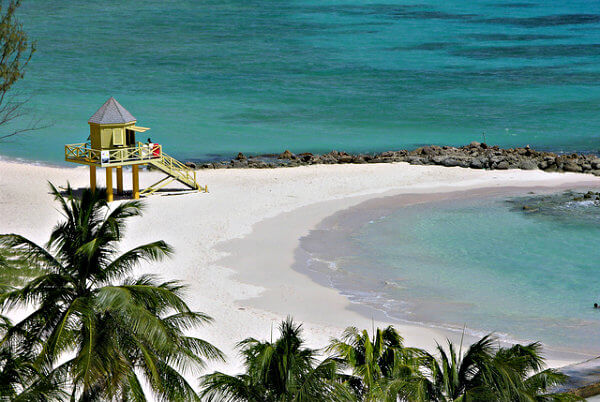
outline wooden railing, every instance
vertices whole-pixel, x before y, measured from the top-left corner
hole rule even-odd
[[[161,152],[161,160],[153,160],[152,164],[171,176],[189,186],[195,189],[199,188],[196,182],[196,173],[195,171],[174,158],[171,157],[163,152]]]
[[[199,189],[196,179],[196,172],[179,161],[162,152],[162,145],[155,144],[151,147],[147,144],[139,142],[136,147],[118,148],[107,150],[92,149],[89,144],[85,143],[65,145],[65,160],[74,162],[108,167],[112,166],[129,165],[139,163],[149,163],[180,182],[194,189]]]
[[[91,149],[87,146],[90,144],[82,143],[77,144],[71,144],[65,145],[65,159],[72,161],[82,161],[90,163],[100,163],[100,150]]]
[[[149,162],[153,160],[161,159],[162,151],[162,146],[157,144],[153,145],[152,149],[146,144],[139,142],[136,147],[118,148],[107,150],[92,149],[89,144],[85,143],[65,145],[65,160],[69,161],[110,166],[135,162]]]

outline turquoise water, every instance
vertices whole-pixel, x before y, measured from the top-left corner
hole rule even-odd
[[[44,161],[61,161],[64,143],[85,141],[88,131],[86,120],[112,94],[145,126],[152,126],[152,140],[165,144],[167,152],[181,158],[216,158],[242,152],[251,153],[281,152],[286,147],[296,152],[341,149],[349,151],[377,151],[433,143],[458,145],[481,139],[485,130],[487,142],[506,146],[530,144],[543,149],[593,151],[599,149],[600,59],[600,6],[597,1],[429,1],[286,0],[214,1],[104,1],[52,2],[44,0],[25,0],[19,13],[26,29],[39,46],[19,90],[31,97],[30,108],[52,126],[31,135],[0,145],[0,154]]]
[[[600,301],[600,201],[573,201],[573,196],[560,194],[551,197],[531,198],[532,196],[512,198],[500,197],[442,202],[390,209],[383,216],[366,222],[340,237],[342,245],[332,248],[334,255],[315,254],[321,259],[335,261],[335,268],[326,273],[331,283],[355,301],[377,308],[393,318],[459,330],[466,326],[469,333],[481,335],[493,331],[503,339],[525,341],[537,340],[561,351],[600,354],[600,310],[593,308],[593,303]],[[532,212],[524,211],[522,205],[536,206]],[[342,227],[347,217],[338,222]]]

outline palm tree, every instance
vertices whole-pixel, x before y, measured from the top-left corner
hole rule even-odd
[[[280,337],[274,342],[260,341],[253,338],[248,338],[238,344],[247,370],[244,374],[233,376],[218,372],[203,376],[201,380],[203,390],[201,395],[208,401],[220,401],[229,402],[238,401],[261,402],[322,401],[347,401],[353,399],[350,391],[339,381],[338,362],[333,358],[328,358],[317,364],[316,350],[303,347],[304,343],[301,334],[301,324],[297,324],[289,317],[279,325]]]
[[[517,388],[519,394],[512,400],[519,401],[566,401],[581,400],[583,399],[570,394],[548,394],[548,389],[553,386],[564,383],[569,377],[553,369],[543,369],[544,365],[544,360],[541,355],[541,351],[542,347],[540,343],[535,342],[525,345],[517,344],[507,348],[501,347],[494,353],[494,364],[498,367],[509,367],[509,370],[514,373],[513,380],[514,384],[519,384]]]
[[[66,394],[63,390],[65,385],[64,374],[59,371],[50,369],[36,364],[36,355],[31,347],[25,346],[36,342],[36,339],[30,339],[27,333],[19,333],[13,329],[12,342],[3,342],[0,346],[0,400],[23,401],[37,401],[60,400],[65,399]],[[18,272],[27,272],[27,275],[37,273],[36,269],[31,269],[27,263],[11,250],[0,249],[0,292],[8,289],[15,284],[20,283],[21,276]],[[11,320],[7,317],[0,315],[0,338],[4,337],[9,329],[13,327]]]
[[[542,370],[543,360],[540,354],[542,348],[538,342],[525,345],[518,344],[508,348],[494,347],[494,339],[489,334],[470,346],[463,354],[461,345],[457,348],[449,340],[447,350],[438,345],[437,350],[439,357],[428,355],[428,367],[433,385],[437,391],[438,401],[487,401],[491,400],[512,401],[552,401],[576,400],[580,399],[571,395],[546,395],[548,388],[566,381],[566,376],[551,369]]]
[[[118,245],[124,236],[125,223],[128,218],[141,215],[143,205],[138,201],[123,202],[112,209],[107,206],[105,189],[84,190],[80,198],[76,197],[69,185],[64,196],[50,184],[54,197],[60,204],[65,220],[56,224],[45,247],[16,234],[0,235],[0,245],[15,255],[26,260],[28,269],[19,269],[18,263],[9,270],[2,270],[5,277],[18,277],[17,285],[10,286],[11,280],[4,280],[0,300],[4,309],[29,308],[31,313],[6,331],[0,346],[22,342],[22,347],[37,352],[36,367],[47,367],[68,374],[72,399],[89,400],[146,400],[142,384],[148,384],[157,398],[168,400],[191,400],[199,398],[184,377],[185,373],[193,373],[205,364],[206,359],[223,359],[222,353],[206,341],[185,335],[186,330],[212,320],[203,313],[191,311],[182,298],[183,286],[177,282],[159,282],[154,276],[127,277],[135,266],[144,261],[159,261],[172,253],[171,247],[162,241],[152,242],[119,254]]]
[[[399,399],[418,400],[430,400],[431,389],[429,381],[422,375],[420,369],[425,353],[419,349],[403,347],[403,337],[390,325],[384,329],[377,328],[370,337],[367,330],[360,331],[354,327],[347,328],[340,339],[333,339],[327,349],[343,361],[353,371],[346,378],[359,400],[368,401],[395,401]]]
[[[18,342],[4,343],[0,348],[0,400],[21,401],[35,401],[66,400],[67,394],[64,390],[66,384],[64,372],[60,370],[53,370],[43,366],[41,368],[36,362],[37,357],[32,349],[21,347],[27,343],[23,342],[27,334],[23,338],[13,337]],[[10,321],[6,317],[2,317],[2,326],[4,330],[11,327]]]

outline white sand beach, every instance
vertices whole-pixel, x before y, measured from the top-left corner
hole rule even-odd
[[[246,337],[269,338],[272,327],[288,314],[304,323],[305,335],[311,347],[322,347],[334,336],[338,336],[346,326],[371,327],[371,319],[349,308],[349,301],[333,289],[324,287],[291,268],[299,239],[327,216],[372,198],[407,193],[430,193],[494,187],[577,186],[600,186],[600,177],[570,173],[550,173],[518,170],[490,171],[432,166],[416,166],[400,163],[394,164],[344,165],[317,165],[292,168],[207,170],[198,172],[198,183],[208,185],[209,193],[189,193],[170,196],[154,195],[145,199],[146,209],[144,217],[131,219],[123,247],[129,248],[135,245],[161,239],[175,247],[175,256],[164,263],[140,266],[137,273],[155,273],[167,280],[178,279],[188,284],[188,303],[193,308],[214,317],[214,324],[196,330],[197,334],[222,349],[228,356],[227,364],[212,364],[207,368],[237,372],[240,368],[234,344]],[[40,243],[45,242],[53,226],[61,217],[49,194],[47,181],[64,187],[69,181],[74,188],[88,186],[88,168],[64,168],[0,161],[0,233],[20,233]],[[428,328],[395,324],[409,345],[430,348],[438,341],[443,341],[444,335]],[[141,175],[142,187],[160,178],[161,173],[144,171]],[[125,189],[130,188],[132,178],[125,171]],[[98,173],[99,185],[103,184],[103,171]],[[557,366],[566,362],[554,360],[550,364]],[[380,326],[388,323],[374,322]]]

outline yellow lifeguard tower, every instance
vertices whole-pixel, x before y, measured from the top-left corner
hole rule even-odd
[[[106,168],[106,184],[108,201],[113,201],[112,174],[113,167],[116,167],[117,183],[117,194],[123,194],[123,166],[132,165],[133,198],[138,199],[140,195],[149,194],[161,188],[175,180],[195,190],[207,191],[206,187],[202,187],[197,184],[195,171],[173,158],[163,153],[162,145],[136,142],[135,137],[136,132],[142,133],[150,129],[145,127],[136,126],[137,119],[111,96],[88,121],[90,128],[89,143],[69,144],[65,146],[65,161],[90,165],[90,187],[93,191],[96,186],[96,167],[102,167]],[[141,192],[139,188],[139,165],[150,164],[167,174],[167,177],[154,184]]]

